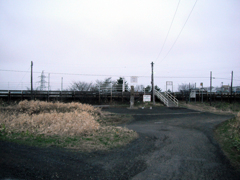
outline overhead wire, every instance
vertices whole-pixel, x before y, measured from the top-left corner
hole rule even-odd
[[[161,54],[164,47],[167,39],[170,31],[175,18],[179,5],[181,0],[179,0],[177,6],[177,7],[175,11],[174,15],[169,28],[166,36],[164,42],[158,55],[155,61],[155,63],[156,63]]]
[[[122,77],[122,75],[112,75],[108,74],[110,75],[104,74],[106,75],[100,74],[87,74],[71,73],[67,73],[51,72],[45,72],[47,73],[61,75],[68,75],[85,76],[100,76],[117,77]],[[188,77],[184,76],[185,77],[177,76],[155,76],[155,78],[192,78],[190,79],[195,78],[210,78],[206,76],[207,77],[199,77],[201,76],[197,77],[193,77],[193,76]],[[30,72],[32,71],[28,71],[12,70],[6,70],[0,69],[0,71],[15,72]],[[218,79],[224,79],[228,80],[231,78],[215,77],[213,78]],[[136,76],[139,77],[149,77],[152,75],[147,75],[149,76]],[[132,75],[125,75],[127,76],[123,76],[126,77],[132,77]],[[232,79],[239,81],[240,79],[234,78]],[[34,72],[37,73],[43,73],[41,72]],[[24,77],[26,75],[25,73]]]
[[[168,55],[175,45],[181,34],[183,30],[191,15],[196,5],[198,0],[196,0],[187,18],[184,24],[177,37],[169,50],[165,56],[160,62],[162,62],[164,59],[165,61],[165,59]]]
[[[16,88],[18,88],[18,87],[22,82],[23,79],[29,71],[29,69],[32,67],[30,66],[26,72],[23,77],[19,83]]]

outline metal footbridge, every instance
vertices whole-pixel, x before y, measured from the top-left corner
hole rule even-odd
[[[168,107],[178,107],[178,101],[173,95],[166,91],[167,92],[160,92],[156,90],[155,91],[155,97],[156,95],[158,99],[159,98],[164,104],[165,105]]]

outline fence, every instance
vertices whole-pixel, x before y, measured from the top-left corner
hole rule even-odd
[[[195,94],[195,98],[191,98],[189,92],[182,92],[173,93],[175,97],[179,100],[186,101],[184,100],[191,101],[197,101],[202,102],[210,101],[210,98],[212,102],[216,101],[224,101],[229,102],[231,101],[240,102],[240,93],[236,92],[233,92],[232,95],[228,91],[227,93],[225,92],[217,93],[219,92],[212,92],[212,93],[205,91],[201,92],[196,91]]]
[[[0,90],[0,98],[5,101],[14,101],[25,100],[25,99],[29,100],[34,99],[34,100],[57,101],[69,102],[72,101],[77,101],[85,103],[91,103],[89,104],[96,103],[100,104],[103,103],[107,103],[116,101],[121,102],[130,102],[130,92],[126,91],[125,92],[119,91],[110,88],[100,88],[99,91],[33,91],[33,93],[28,90]],[[210,97],[212,101],[235,101],[240,102],[240,93],[232,93],[232,95],[229,93],[211,93],[204,91],[206,92],[196,92],[196,99],[190,98],[191,101],[210,101]],[[179,100],[189,100],[189,93],[182,93],[178,92],[176,93],[170,93],[173,95]],[[135,95],[135,101],[142,101],[143,99],[144,92],[135,92],[134,97]],[[146,95],[151,95],[151,92],[147,92]]]
[[[32,91],[24,90],[0,90],[0,98],[5,101],[18,101],[27,99],[28,100],[34,99],[34,100],[55,101],[60,101],[64,102],[77,101],[79,102],[92,104],[93,103],[98,103],[98,104],[111,102],[112,103],[114,101],[129,102],[130,98],[130,92],[122,92],[101,90],[97,91],[33,91],[33,93],[30,92]],[[136,92],[135,95],[135,100],[138,101],[142,101],[144,92]]]

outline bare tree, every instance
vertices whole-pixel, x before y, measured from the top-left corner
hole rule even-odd
[[[89,83],[80,81],[78,82],[73,82],[71,85],[71,87],[69,87],[69,90],[74,91],[90,91],[93,86],[93,83]]]
[[[138,92],[143,92],[144,90],[144,86],[142,85],[136,85],[134,88],[135,91]]]
[[[189,89],[194,89],[195,88],[195,84],[190,84],[190,87],[189,84],[185,83],[180,84],[182,85],[178,85],[178,90],[179,92],[184,91],[189,91]]]

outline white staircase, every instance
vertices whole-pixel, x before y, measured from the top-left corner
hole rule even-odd
[[[173,95],[168,92],[167,91],[162,93],[156,90],[155,91],[155,95],[168,107],[178,107],[178,101]]]

